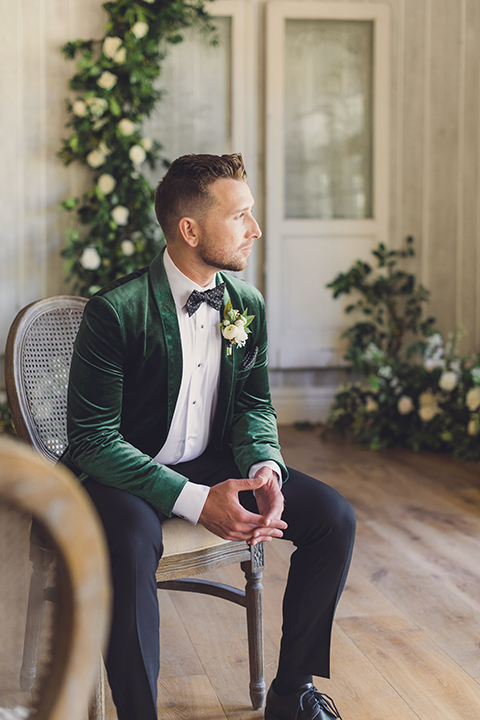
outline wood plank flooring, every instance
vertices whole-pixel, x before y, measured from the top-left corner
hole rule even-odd
[[[323,441],[317,429],[301,431],[286,426],[279,431],[286,463],[326,481],[345,495],[355,507],[358,519],[358,533],[352,568],[338,611],[333,634],[332,679],[317,679],[317,686],[334,698],[344,720],[480,720],[480,467],[437,454],[416,454],[405,451],[369,452],[339,441]],[[252,710],[249,703],[246,634],[242,609],[219,600],[176,593],[161,593],[162,666],[159,684],[159,717],[171,720],[258,720],[264,713]],[[274,676],[280,635],[281,603],[291,547],[278,540],[267,546],[267,570],[265,578],[265,651],[267,684]],[[233,566],[210,574],[222,582],[243,582],[240,570]]]
[[[358,533],[352,568],[338,610],[333,634],[332,677],[315,681],[320,690],[333,697],[344,720],[480,720],[480,465],[462,463],[441,455],[400,451],[373,453],[340,441],[322,440],[318,429],[301,431],[285,426],[279,432],[286,463],[330,483],[349,499],[358,514]],[[261,720],[263,713],[251,709],[248,691],[248,666],[246,627],[243,609],[219,599],[162,591],[160,595],[161,617],[161,672],[159,680],[159,719],[164,720]],[[281,604],[291,549],[287,542],[275,541],[267,545],[267,569],[264,582],[265,622],[265,665],[267,685],[274,676],[280,638]],[[241,569],[232,565],[209,575],[221,582],[243,585]],[[117,720],[110,697],[107,706],[107,720]],[[17,645],[21,649],[24,618],[20,619]]]

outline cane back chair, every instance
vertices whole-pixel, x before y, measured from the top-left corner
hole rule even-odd
[[[106,643],[109,624],[110,603],[109,564],[103,533],[92,503],[76,482],[71,473],[61,466],[53,467],[30,448],[10,439],[0,438],[0,528],[1,542],[0,565],[0,675],[0,717],[25,718],[34,715],[36,720],[83,720],[98,670],[99,655]],[[56,554],[55,577],[55,592],[58,600],[44,625],[40,644],[39,677],[34,693],[17,692],[18,679],[13,676],[15,661],[20,662],[25,616],[28,612],[24,602],[28,581],[25,575],[30,519],[33,515]]]
[[[8,335],[5,356],[5,377],[8,400],[17,433],[51,463],[55,463],[67,446],[66,412],[68,377],[73,346],[86,302],[83,298],[71,296],[57,296],[32,303],[17,314]],[[194,526],[178,517],[164,521],[164,553],[157,569],[157,588],[201,593],[223,598],[246,608],[250,677],[250,697],[254,709],[261,708],[265,699],[265,682],[263,672],[263,618],[262,577],[264,565],[264,543],[251,547],[244,542],[224,541],[199,525]],[[21,681],[23,687],[32,686],[35,679],[35,638],[38,634],[44,600],[50,598],[46,580],[51,554],[42,538],[33,534],[32,557],[34,571],[32,576],[31,599],[35,609],[28,617]],[[191,577],[238,561],[246,577],[245,590]],[[90,710],[90,720],[103,720],[104,716],[103,671]]]

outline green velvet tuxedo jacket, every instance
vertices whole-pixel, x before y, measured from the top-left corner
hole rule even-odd
[[[162,251],[150,265],[105,287],[87,303],[74,348],[69,383],[67,418],[69,446],[61,461],[83,481],[88,477],[139,496],[170,516],[176,500],[187,479],[176,471],[152,461],[167,439],[180,387],[182,374],[182,352],[176,309],[164,267]],[[246,345],[242,348],[233,347],[231,356],[226,356],[226,341],[222,339],[223,345],[218,402],[213,422],[211,441],[219,451],[232,450],[236,464],[245,478],[252,464],[266,460],[277,461],[286,480],[287,474],[278,443],[275,412],[271,404],[267,368],[267,338],[264,303],[261,295],[253,286],[229,274],[217,273],[217,283],[226,283],[224,303],[230,298],[233,308],[255,315]]]

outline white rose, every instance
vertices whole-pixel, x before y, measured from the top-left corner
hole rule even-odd
[[[468,424],[467,429],[468,434],[472,436],[476,436],[478,434],[479,430],[476,420],[472,419],[471,419]]]
[[[105,196],[112,192],[116,185],[116,181],[114,177],[107,173],[103,173],[98,179],[98,184],[101,191]]]
[[[457,385],[458,381],[458,377],[456,373],[452,371],[443,372],[439,380],[439,385],[442,390],[449,392],[453,390]]]
[[[236,326],[236,325],[231,324],[224,328],[223,328],[222,332],[225,339],[230,340],[230,341],[235,339],[238,335],[239,334],[239,330]]]
[[[111,90],[116,84],[118,79],[116,75],[105,70],[97,81],[97,84],[104,89]]]
[[[245,319],[240,319],[235,322],[235,325],[239,331],[237,337],[237,344],[241,347],[244,345],[248,338],[248,335],[245,330]]]
[[[122,38],[116,37],[106,37],[102,46],[103,52],[108,58],[113,59],[116,53],[122,44]]]
[[[133,25],[132,30],[133,34],[139,39],[143,38],[148,32],[149,28],[148,24],[144,22],[140,21],[138,21]]]
[[[90,270],[95,270],[99,268],[101,264],[101,259],[99,254],[94,247],[89,247],[84,250],[80,259],[80,262],[85,269]]]
[[[122,251],[125,256],[132,256],[135,252],[136,249],[134,244],[131,240],[127,239],[123,241],[122,240],[121,247]]]
[[[129,214],[129,210],[124,206],[118,205],[111,211],[111,215],[113,219],[116,224],[122,226],[127,225],[128,221]]]
[[[469,390],[466,396],[466,403],[469,409],[473,411],[477,410],[480,405],[480,387],[474,387]]]
[[[134,165],[137,166],[141,165],[144,161],[146,157],[146,153],[143,147],[139,145],[135,145],[130,148],[129,156]]]
[[[94,97],[86,98],[86,102],[90,109],[91,113],[95,116],[99,118],[104,114],[108,107],[108,103],[104,98]]]
[[[409,414],[415,409],[414,404],[411,397],[404,395],[399,400],[397,404],[397,408],[399,413],[403,415]]]
[[[368,396],[365,404],[365,408],[366,412],[373,412],[377,411],[379,407],[378,404],[372,397]]]
[[[106,156],[110,155],[112,151],[106,144],[103,140],[99,144],[99,150]]]
[[[419,402],[421,406],[436,406],[437,402],[435,397],[431,391],[430,390],[420,394],[419,398]]]
[[[419,408],[418,414],[423,422],[427,422],[433,419],[435,415],[440,411],[437,405],[424,405]]]
[[[88,154],[86,158],[87,163],[93,168],[97,168],[104,164],[106,159],[105,154],[98,149],[94,149]]]
[[[136,128],[135,124],[130,120],[124,117],[117,125],[120,131],[123,135],[128,137],[134,133]]]
[[[83,117],[85,116],[87,112],[87,108],[86,103],[82,100],[78,100],[74,102],[72,107],[72,111],[75,115],[79,117]]]
[[[146,137],[141,139],[140,143],[147,152],[151,150],[153,143],[151,138]]]
[[[115,54],[113,58],[114,62],[118,63],[116,64],[121,64],[125,63],[126,59],[126,48],[122,46]]]

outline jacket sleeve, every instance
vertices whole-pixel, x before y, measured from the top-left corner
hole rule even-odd
[[[283,480],[288,479],[288,473],[280,451],[277,429],[276,414],[271,402],[268,373],[267,350],[267,335],[264,301],[259,302],[256,320],[257,330],[252,334],[250,344],[259,348],[253,367],[248,370],[239,370],[236,385],[231,431],[232,448],[236,463],[245,478],[252,464],[266,460],[274,460],[281,467]]]
[[[103,296],[96,296],[87,303],[84,315],[74,347],[69,381],[67,411],[68,450],[66,464],[70,461],[80,473],[80,481],[90,477],[96,481],[127,491],[144,499],[170,517],[175,501],[188,479],[169,468],[158,463],[125,440],[121,432],[122,406],[126,337],[116,310]]]

